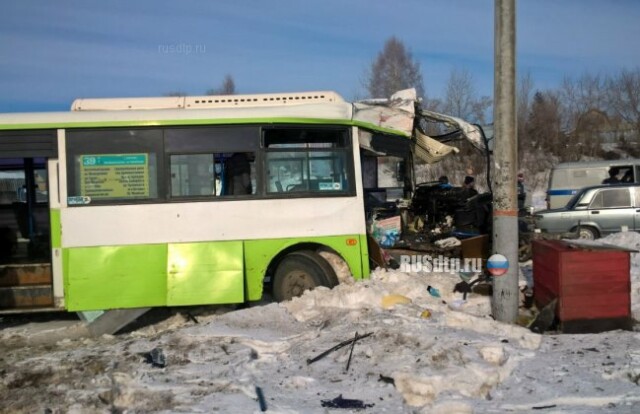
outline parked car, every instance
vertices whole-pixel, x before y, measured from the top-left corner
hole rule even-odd
[[[549,179],[549,184],[547,194],[547,207],[550,209],[562,208],[581,188],[601,184],[605,179],[609,177],[609,170],[615,167],[618,171],[618,178],[628,177],[630,183],[640,183],[640,159],[627,159],[623,160],[571,162],[559,164],[552,169]]]
[[[540,211],[535,216],[535,227],[543,233],[561,233],[578,232],[579,237],[585,239],[595,239],[608,234],[623,231],[640,231],[640,184],[618,184],[614,185],[602,185],[586,187],[577,192],[564,208]]]

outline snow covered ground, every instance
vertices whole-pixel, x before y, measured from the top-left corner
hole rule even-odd
[[[291,302],[258,306],[224,313],[193,309],[197,322],[179,313],[161,322],[129,333],[92,339],[79,337],[82,329],[77,322],[60,321],[37,330],[32,324],[7,327],[0,331],[0,412],[99,413],[122,412],[250,413],[261,412],[255,387],[260,387],[269,413],[325,413],[352,412],[391,413],[497,413],[510,412],[587,413],[595,412],[640,413],[640,332],[617,331],[583,335],[535,334],[523,327],[495,322],[490,316],[490,298],[474,292],[462,303],[460,293],[453,293],[453,287],[461,278],[450,274],[412,274],[376,269],[370,280],[311,291]],[[359,411],[322,407],[322,400],[332,400],[340,395],[372,406]],[[352,338],[357,334],[372,334],[309,365],[308,360],[341,342]],[[640,235],[633,232],[602,239],[606,242],[640,246]],[[166,360],[166,367],[156,367],[146,362],[145,354],[160,348]],[[633,265],[634,306],[638,309],[640,260],[634,254]],[[442,297],[434,297],[426,291],[429,285],[437,288]]]

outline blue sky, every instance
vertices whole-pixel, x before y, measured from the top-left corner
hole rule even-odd
[[[219,86],[226,74],[233,75],[238,93],[256,93],[317,90],[335,90],[348,99],[367,97],[362,86],[364,73],[390,36],[395,36],[405,43],[421,65],[428,97],[443,96],[446,82],[452,69],[466,69],[472,74],[478,94],[491,96],[493,91],[493,24],[494,2],[489,0],[341,0],[131,1],[17,1],[3,0],[0,22],[0,112],[67,110],[76,97],[158,96],[171,91],[183,91],[191,95],[203,94],[207,89]],[[640,0],[521,0],[517,2],[518,73],[529,71],[537,88],[555,88],[565,75],[576,77],[584,73],[610,73],[640,65]]]

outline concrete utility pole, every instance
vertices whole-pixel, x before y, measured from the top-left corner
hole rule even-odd
[[[504,275],[494,277],[492,311],[495,319],[503,322],[514,323],[517,318],[519,301],[518,278],[518,217],[516,181],[517,169],[517,147],[515,69],[515,42],[516,38],[515,17],[515,0],[495,0],[494,79],[494,125],[495,139],[494,143],[493,194],[493,249],[495,253],[505,256],[509,263],[508,271]]]

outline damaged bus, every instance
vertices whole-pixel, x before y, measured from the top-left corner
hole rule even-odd
[[[338,282],[338,265],[346,266],[355,279],[368,277],[370,265],[365,212],[367,198],[382,203],[394,198],[410,199],[415,188],[413,176],[414,156],[433,162],[453,151],[452,147],[415,130],[424,121],[446,124],[444,137],[461,136],[483,146],[479,128],[452,117],[421,110],[413,90],[406,90],[385,101],[346,102],[334,92],[316,92],[250,95],[75,100],[69,113],[0,114],[0,258],[0,313],[42,310],[97,311],[173,306],[238,303],[260,300],[267,285],[277,300],[287,300],[317,286],[335,286]],[[392,165],[392,180],[378,170]]]

